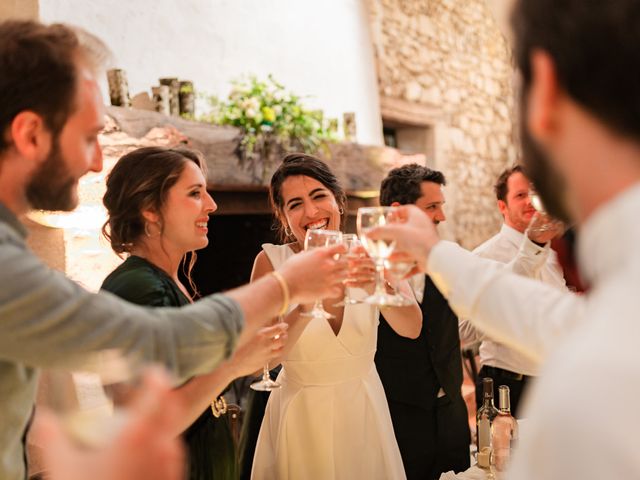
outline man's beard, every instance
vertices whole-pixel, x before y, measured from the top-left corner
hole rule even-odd
[[[563,194],[566,190],[564,179],[555,171],[546,155],[536,143],[529,133],[526,127],[526,112],[525,105],[526,101],[523,99],[521,103],[520,114],[520,127],[521,145],[524,164],[526,175],[533,184],[543,203],[546,211],[549,215],[568,224],[572,223],[570,215]]]
[[[48,157],[31,179],[26,189],[26,195],[31,207],[35,209],[69,211],[73,210],[77,205],[77,196],[76,192],[77,184],[77,180],[72,177],[67,168],[59,145],[58,138],[54,138],[51,151]]]

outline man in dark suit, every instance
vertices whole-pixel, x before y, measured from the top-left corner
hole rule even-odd
[[[457,472],[465,470],[470,466],[469,446],[470,438],[467,409],[461,394],[462,367],[457,318],[444,298],[427,276],[412,279],[415,291],[423,313],[423,326],[420,336],[414,340],[398,336],[381,315],[375,362],[385,390],[396,436],[403,460],[408,480],[438,479],[441,473],[451,470]],[[442,207],[445,202],[441,188],[445,183],[444,174],[415,163],[391,170],[381,184],[380,205],[414,204],[424,210],[436,225],[445,219]]]

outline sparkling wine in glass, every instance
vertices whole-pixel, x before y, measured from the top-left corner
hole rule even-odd
[[[361,255],[358,250],[362,245],[357,235],[355,234],[342,234],[343,243],[347,250],[345,254],[341,257],[349,262],[356,261],[361,257]],[[345,293],[343,299],[333,306],[338,307],[355,304],[362,303],[360,300],[354,299],[350,297],[349,287],[345,285]],[[345,280],[346,283],[349,280]]]
[[[333,230],[317,229],[308,229],[305,236],[304,249],[307,250],[341,244],[343,240],[342,232]],[[329,313],[323,308],[322,299],[317,299],[314,304],[313,308],[310,312],[300,314],[303,316],[310,316],[314,318],[320,318],[327,319],[334,318],[336,317]]]
[[[384,261],[385,270],[388,277],[389,277],[396,292],[393,296],[394,301],[393,305],[398,306],[408,306],[413,304],[413,301],[400,293],[397,288],[398,283],[405,279],[405,278],[411,271],[416,266],[416,262],[407,255],[402,253],[395,253]]]
[[[388,305],[395,305],[395,300],[393,295],[389,295],[386,291],[384,278],[385,262],[391,255],[395,248],[395,241],[391,241],[386,239],[378,239],[374,240],[368,237],[368,233],[374,228],[398,221],[398,213],[399,211],[397,207],[366,207],[358,209],[357,220],[357,228],[362,243],[370,257],[374,260],[376,267],[376,284],[374,293],[363,301],[367,303],[381,306]]]

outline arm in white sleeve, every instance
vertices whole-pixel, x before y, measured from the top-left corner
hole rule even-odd
[[[552,286],[517,275],[504,269],[504,264],[490,260],[479,258],[454,243],[441,241],[432,250],[426,266],[428,273],[459,317],[469,319],[474,327],[480,329],[497,341],[517,350],[537,361],[544,358],[559,338],[563,337],[583,315],[585,307],[583,298],[570,292],[563,292]]]
[[[507,263],[507,268],[514,273],[526,277],[533,278],[537,278],[539,272],[546,262],[549,256],[550,250],[550,242],[543,247],[536,244],[525,235],[517,254],[511,262]]]

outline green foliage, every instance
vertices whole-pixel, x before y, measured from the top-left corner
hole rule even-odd
[[[242,161],[248,162],[255,167],[260,161],[264,173],[273,155],[294,151],[302,151],[306,153],[315,153],[328,142],[337,140],[335,123],[324,119],[322,111],[306,109],[301,102],[301,97],[289,92],[269,74],[267,80],[259,80],[254,76],[232,82],[233,88],[226,100],[220,100],[216,97],[209,97],[211,112],[206,120],[218,124],[239,127],[244,132],[238,153]]]

